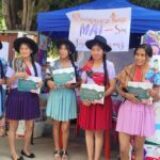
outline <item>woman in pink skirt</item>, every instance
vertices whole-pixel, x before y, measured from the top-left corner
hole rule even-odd
[[[134,96],[133,94],[126,92],[127,83],[128,81],[141,82],[145,81],[145,75],[149,68],[149,60],[151,56],[152,58],[152,50],[150,46],[143,44],[134,50],[134,63],[124,68],[120,74],[117,77],[119,84],[117,88],[119,92],[125,99],[124,103],[120,106],[120,107],[116,129],[119,133],[120,152],[121,160],[129,160],[129,156],[130,140],[133,135],[135,139],[135,147],[134,145],[135,153],[135,159],[138,160],[142,160],[143,158],[143,148],[144,142],[146,137],[153,135],[155,130],[154,126],[155,122],[153,106],[152,105],[148,105],[143,103]],[[150,96],[154,97],[153,96],[153,89],[149,91]]]

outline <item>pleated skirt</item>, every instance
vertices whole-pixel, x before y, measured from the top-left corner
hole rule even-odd
[[[38,118],[40,115],[39,99],[38,95],[33,93],[27,92],[21,92],[16,89],[11,89],[6,100],[6,117],[7,119],[16,120],[30,120]]]
[[[75,90],[71,89],[61,88],[59,89],[57,89],[50,92],[48,100],[46,113],[47,117],[58,121],[68,121],[72,119],[76,119],[77,117],[77,101],[76,94]]]
[[[120,107],[118,115],[116,130],[119,132],[125,133],[130,135],[137,136],[148,137],[153,135],[155,131],[155,115],[153,105],[149,105],[137,104],[133,103],[130,101],[126,100]]]
[[[89,130],[94,131],[104,130],[109,131],[111,129],[112,123],[112,102],[111,97],[107,97],[106,99],[105,97],[105,103],[104,105],[98,104],[92,104],[92,105],[88,107],[83,104],[83,102],[80,102],[80,112],[79,119],[80,127],[85,130]]]

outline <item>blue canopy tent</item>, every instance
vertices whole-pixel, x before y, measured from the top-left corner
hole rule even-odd
[[[38,16],[37,23],[38,21],[38,31],[48,33],[57,37],[66,36],[69,30],[69,21],[66,15],[66,13],[70,12],[71,11],[87,9],[105,9],[114,8],[131,7],[132,9],[132,18],[131,29],[131,33],[144,33],[148,30],[152,29],[153,30],[160,30],[160,12],[155,10],[145,8],[137,6],[131,3],[126,0],[96,0],[91,2],[80,5],[75,7],[65,9],[57,10],[59,11],[43,12],[39,13]]]

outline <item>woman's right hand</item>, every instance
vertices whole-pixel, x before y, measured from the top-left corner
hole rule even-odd
[[[49,88],[50,89],[56,89],[57,88],[55,83],[51,80],[48,80],[47,85]]]
[[[141,101],[135,97],[136,96],[130,93],[125,93],[125,95],[126,99],[127,99],[132,102],[135,103],[140,103]]]
[[[91,105],[91,102],[87,100],[82,102],[84,103],[83,104],[88,107]]]

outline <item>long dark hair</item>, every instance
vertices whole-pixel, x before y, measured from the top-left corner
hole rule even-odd
[[[79,76],[77,66],[75,64],[74,58],[72,54],[69,54],[69,58],[74,69],[76,77],[76,81],[80,80],[79,79]]]
[[[68,56],[73,68],[74,68],[76,79],[77,82],[79,80],[79,76],[77,66],[76,67],[75,63],[77,56],[77,51],[75,50],[76,51],[71,51],[70,46],[68,44],[64,43],[63,43],[57,47],[59,48],[57,49],[60,49],[62,45],[65,45],[66,49],[67,47],[68,52]]]
[[[31,57],[31,61],[34,71],[36,78],[38,75],[37,68],[35,64],[34,55],[32,52]]]
[[[106,87],[109,81],[108,73],[107,64],[106,62],[107,58],[105,51],[103,54],[103,62],[104,76],[104,86]]]

